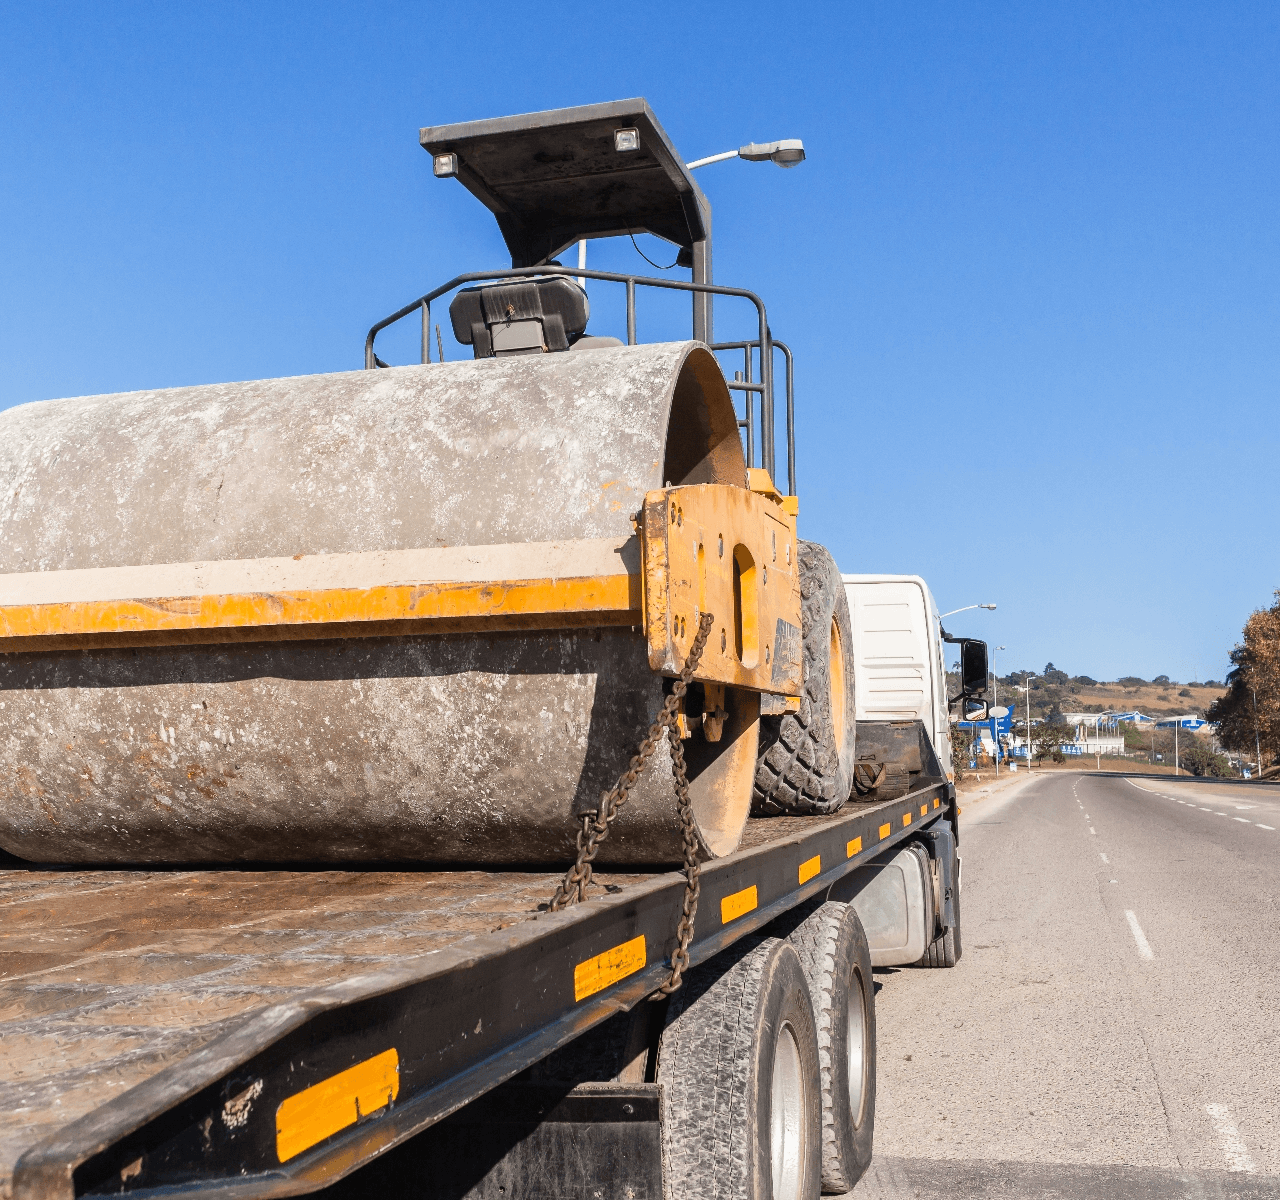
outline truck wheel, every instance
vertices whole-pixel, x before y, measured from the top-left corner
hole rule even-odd
[[[807,978],[816,1019],[822,1091],[822,1179],[824,1192],[841,1193],[850,1191],[866,1170],[872,1159],[876,1089],[876,1043],[874,993],[869,945],[859,916],[852,905],[826,901],[787,934],[798,953]]]
[[[821,1109],[818,1047],[807,981],[795,948],[785,940],[770,938],[728,951],[691,972],[672,999],[660,1043],[656,1079],[662,1086],[662,1149],[668,1197],[716,1197],[720,1200],[815,1200],[821,1189]]]
[[[851,622],[845,588],[834,559],[822,545],[798,540],[797,549],[802,601],[802,633],[804,688],[798,712],[760,718],[760,748],[753,791],[752,812],[756,815],[824,815],[838,810],[849,797],[853,780],[856,720]]]
[[[953,899],[954,926],[932,941],[917,965],[924,967],[949,968],[955,966],[962,954],[961,929],[961,900],[960,889],[957,885]],[[953,872],[953,877],[958,879],[958,875]]]

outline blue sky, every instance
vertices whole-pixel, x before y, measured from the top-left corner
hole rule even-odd
[[[1280,424],[1275,415],[1280,378],[1280,9],[1273,4],[651,5],[608,10],[589,4],[20,4],[4,2],[0,109],[0,406],[49,397],[356,368],[368,324],[456,272],[504,264],[496,225],[459,185],[435,181],[415,136],[419,126],[644,94],[687,159],[757,140],[802,136],[810,159],[794,171],[730,160],[699,172],[715,210],[716,280],[762,292],[776,333],[796,349],[801,533],[829,545],[844,571],[920,572],[944,609],[994,599],[998,611],[965,613],[948,627],[1005,646],[999,669],[1055,663],[1075,674],[1221,678],[1244,618],[1279,586]],[[628,242],[593,243],[591,266],[643,269]],[[722,307],[717,334],[746,333],[747,323]],[[403,362],[413,354],[408,336],[386,345]],[[676,326],[654,311],[649,337]]]

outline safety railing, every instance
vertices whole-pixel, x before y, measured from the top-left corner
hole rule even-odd
[[[744,371],[735,371],[735,381],[729,384],[732,389],[745,391],[745,421],[738,421],[739,427],[747,429],[747,453],[748,465],[754,465],[751,398],[754,393],[762,391],[764,384],[752,383],[753,365],[753,351],[759,351],[761,341],[717,342],[709,347],[714,351],[742,351],[744,355]],[[793,356],[789,347],[780,340],[769,338],[770,351],[780,351],[784,354],[785,371],[787,469],[788,495],[797,495],[795,461]],[[774,428],[771,422],[762,422],[761,452],[762,464],[774,462]],[[769,466],[771,478],[774,474],[773,467]]]
[[[626,285],[626,311],[627,345],[636,345],[636,285],[678,291],[748,299],[756,308],[760,334],[755,342],[715,344],[712,350],[745,348],[748,362],[746,379],[725,380],[731,390],[743,391],[747,397],[747,450],[749,462],[754,462],[754,439],[751,427],[751,395],[761,396],[761,464],[775,477],[773,347],[783,348],[787,365],[787,409],[788,481],[790,494],[795,495],[793,395],[790,350],[771,339],[764,302],[750,290],[708,284],[549,265],[536,267],[465,273],[413,301],[371,327],[365,339],[365,370],[390,366],[375,355],[375,339],[382,330],[419,311],[421,315],[421,363],[431,363],[431,305],[435,300],[466,284],[497,280],[559,275]],[[751,348],[768,347],[770,352],[761,355],[761,382],[750,381]]]

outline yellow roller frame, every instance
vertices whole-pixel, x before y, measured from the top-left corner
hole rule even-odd
[[[802,684],[801,603],[794,519],[768,495],[722,485],[697,485],[653,491],[646,496],[643,514],[644,591],[650,667],[671,675],[682,670],[702,613],[711,612],[716,620],[696,673],[696,679],[782,695],[799,695]]]
[[[800,691],[799,597],[794,520],[760,481],[760,493],[726,485],[675,487],[647,494],[635,537],[120,567],[0,575],[0,653],[67,649],[609,626],[644,626],[653,670],[678,673],[703,611],[715,613],[716,622],[696,678],[791,696]]]

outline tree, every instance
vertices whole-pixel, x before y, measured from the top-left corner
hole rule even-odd
[[[1033,752],[1038,762],[1042,762],[1044,757],[1051,756],[1054,762],[1060,763],[1065,761],[1065,755],[1062,750],[1062,745],[1074,741],[1074,731],[1072,727],[1062,722],[1046,721],[1032,730]]]
[[[1234,774],[1225,756],[1213,753],[1211,749],[1198,739],[1192,738],[1185,747],[1180,747],[1179,765],[1196,776],[1207,776],[1217,778],[1226,778]]]
[[[1274,759],[1280,752],[1280,592],[1278,588],[1272,608],[1256,610],[1245,623],[1242,640],[1229,655],[1235,668],[1227,675],[1227,692],[1209,707],[1205,717],[1217,726],[1217,737],[1224,747],[1251,754],[1259,744],[1263,756]]]
[[[952,766],[954,777],[957,782],[964,778],[972,753],[972,746],[973,736],[971,731],[959,729],[955,724],[951,726],[951,750]]]

